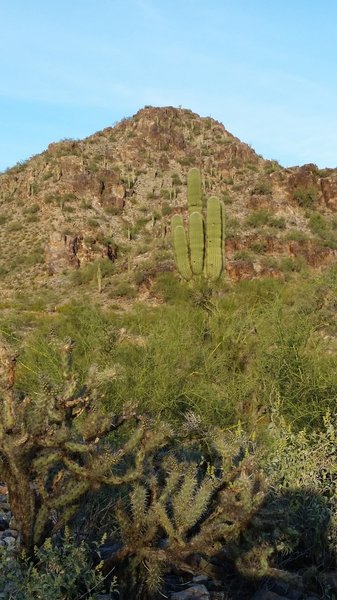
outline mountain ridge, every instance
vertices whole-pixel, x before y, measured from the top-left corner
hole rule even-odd
[[[170,243],[170,216],[177,211],[186,213],[186,177],[189,167],[198,166],[202,172],[204,196],[217,195],[225,202],[227,219],[226,248],[227,257],[226,270],[228,277],[233,280],[265,276],[282,277],[307,265],[317,269],[337,259],[337,236],[334,215],[337,210],[337,169],[320,170],[314,164],[285,168],[274,161],[265,159],[225,129],[224,125],[209,117],[201,117],[188,109],[145,107],[131,117],[81,140],[66,140],[50,144],[44,152],[0,174],[0,242],[3,250],[0,260],[0,288],[5,297],[32,287],[63,287],[68,295],[72,289],[70,273],[84,268],[101,258],[114,264],[112,277],[124,273],[126,277],[144,263],[152,278],[157,270],[173,269],[173,256]],[[106,284],[110,275],[105,272]]]

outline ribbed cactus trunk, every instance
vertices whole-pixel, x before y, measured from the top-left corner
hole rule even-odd
[[[180,225],[175,227],[173,234],[174,245],[176,254],[176,260],[178,269],[184,279],[188,280],[192,278],[192,273],[189,254],[188,249],[188,244],[184,227]]]
[[[205,248],[204,233],[204,222],[202,214],[199,212],[194,212],[190,214],[189,225],[189,234],[190,250],[190,254],[191,268],[194,275],[199,275],[203,272],[204,262],[204,252]]]
[[[172,238],[175,254],[177,267],[182,277],[187,280],[204,273],[210,279],[215,280],[219,278],[223,268],[224,258],[224,210],[223,203],[213,196],[207,201],[206,227],[202,211],[201,178],[199,169],[193,167],[188,174],[187,181],[188,211],[189,209],[188,238],[185,231],[183,219],[180,214],[173,215],[171,223]]]
[[[207,276],[211,279],[219,279],[223,265],[222,232],[222,213],[220,201],[216,197],[211,197],[207,203],[207,217],[206,240],[206,270]]]

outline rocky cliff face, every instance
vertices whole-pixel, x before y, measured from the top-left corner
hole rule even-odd
[[[5,296],[15,290],[41,286],[66,285],[68,273],[85,267],[102,257],[116,265],[116,272],[131,272],[145,262],[152,272],[173,266],[169,238],[170,215],[175,211],[185,212],[187,171],[192,166],[201,167],[204,195],[217,194],[225,201],[227,218],[227,275],[234,279],[268,276],[283,277],[285,270],[295,270],[305,263],[317,268],[336,260],[337,236],[337,170],[319,170],[313,165],[284,169],[274,161],[265,160],[228,132],[222,124],[210,118],[202,118],[186,109],[146,107],[130,118],[82,140],[67,140],[50,144],[46,151],[0,175],[0,240],[2,251],[0,257],[0,288]]]

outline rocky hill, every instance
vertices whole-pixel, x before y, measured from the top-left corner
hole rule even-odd
[[[96,293],[97,276],[104,278],[103,295],[115,298],[147,292],[157,272],[173,269],[173,260],[169,231],[170,216],[175,211],[186,211],[186,175],[190,166],[198,166],[202,170],[204,195],[219,195],[226,205],[227,224],[226,228],[227,276],[234,280],[264,276],[285,277],[287,272],[299,270],[307,265],[319,268],[337,259],[337,169],[320,170],[313,164],[284,169],[276,161],[264,159],[227,131],[222,124],[210,118],[203,118],[186,109],[145,107],[135,115],[82,140],[64,140],[58,143],[51,143],[45,152],[13,167],[0,175],[0,244],[0,288],[4,304],[17,294],[45,287],[68,296],[76,292],[76,286],[84,282],[92,282],[92,293]]]

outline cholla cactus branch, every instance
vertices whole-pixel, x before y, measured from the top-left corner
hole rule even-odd
[[[136,587],[127,591],[136,598],[147,598],[147,593],[160,592],[160,576],[174,567],[194,574],[202,571],[199,561],[196,568],[193,563],[193,556],[203,557],[206,575],[214,571],[210,560],[228,543],[235,543],[264,499],[264,483],[251,456],[245,455],[235,462],[240,442],[235,443],[229,433],[226,437],[224,452],[217,451],[213,441],[220,433],[213,431],[212,439],[208,440],[212,448],[212,463],[209,472],[197,461],[191,462],[166,455],[161,461],[149,462],[140,483],[134,485],[127,499],[118,503],[116,514],[122,545],[114,557],[114,563],[121,564],[125,575],[125,567],[130,569],[129,585],[132,573],[137,570]],[[153,580],[148,578],[153,566],[156,576]],[[156,580],[158,589],[151,589]],[[145,587],[146,593],[138,591]],[[187,455],[189,446],[184,447]]]
[[[99,488],[102,484],[114,486],[133,481],[141,476],[145,459],[155,448],[163,444],[170,433],[163,428],[159,434],[150,430],[150,423],[136,412],[134,407],[126,408],[120,415],[109,415],[99,414],[96,401],[93,407],[94,396],[86,386],[80,386],[73,372],[72,357],[74,342],[70,339],[63,348],[63,365],[64,381],[63,388],[56,394],[48,385],[44,385],[43,393],[34,400],[26,396],[23,401],[15,390],[16,357],[9,359],[7,380],[3,384],[0,400],[0,476],[8,485],[11,507],[21,535],[22,544],[28,552],[32,552],[34,545],[40,545],[52,527],[51,514],[56,528],[65,523],[73,513],[73,508],[87,491]],[[102,439],[128,422],[134,422],[133,432],[127,441],[115,452],[102,445]]]

